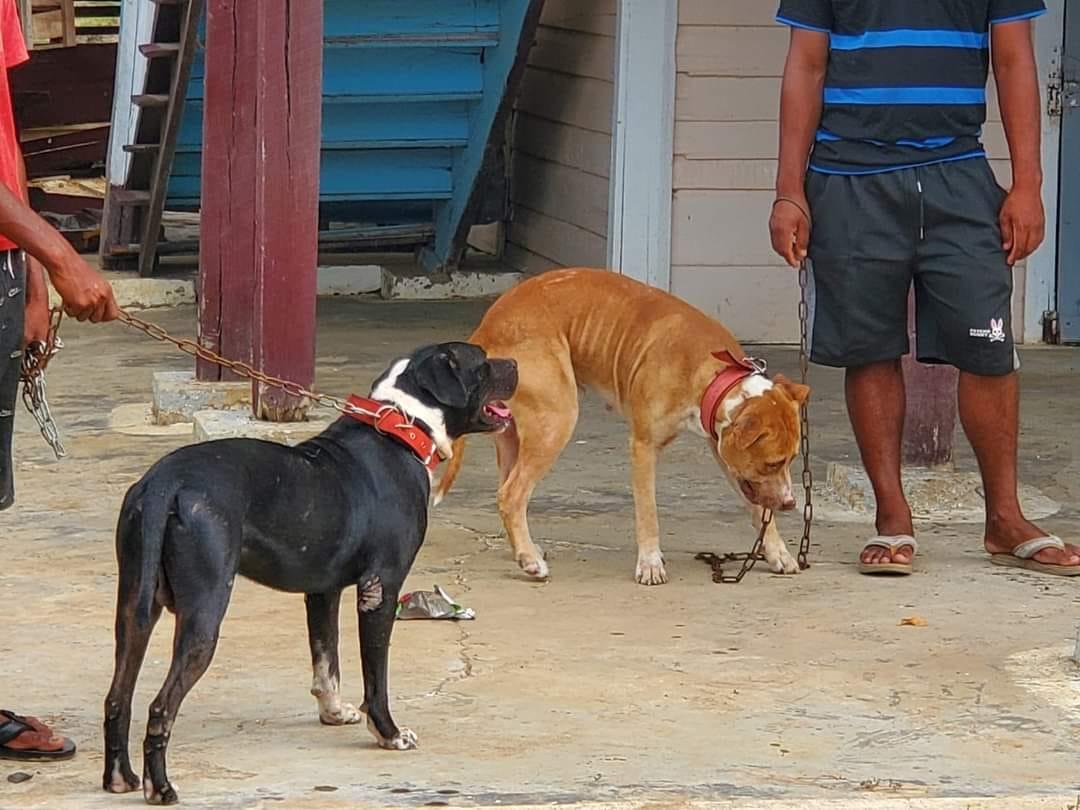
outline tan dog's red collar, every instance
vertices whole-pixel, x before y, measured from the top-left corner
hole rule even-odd
[[[754,375],[764,376],[766,372],[766,364],[764,360],[747,357],[737,358],[728,351],[713,352],[713,356],[727,364],[717,371],[716,375],[703,394],[700,409],[701,424],[706,433],[715,440],[719,439],[715,426],[716,415],[722,401],[733,388],[747,378]]]
[[[441,457],[431,436],[395,405],[388,403],[352,395],[348,399],[348,404],[353,406],[356,410],[350,410],[347,415],[359,422],[372,426],[379,432],[389,436],[410,448],[429,471],[433,471],[441,461]]]

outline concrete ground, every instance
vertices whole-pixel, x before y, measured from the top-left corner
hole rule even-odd
[[[635,585],[631,499],[622,423],[589,398],[574,441],[532,502],[532,526],[553,565],[547,585],[522,581],[499,533],[492,448],[476,439],[457,487],[437,511],[409,584],[419,590],[439,583],[479,614],[475,623],[402,622],[393,639],[391,696],[396,719],[419,733],[420,750],[401,753],[378,750],[363,727],[321,728],[312,699],[302,600],[243,583],[237,587],[213,666],[185,701],[170,744],[170,770],[184,804],[195,807],[498,805],[621,801],[626,806],[924,807],[1075,807],[1079,790],[1080,669],[1069,660],[1080,617],[1080,583],[992,567],[982,551],[978,524],[925,524],[916,575],[895,581],[859,577],[853,565],[866,524],[844,521],[816,525],[811,570],[787,579],[756,570],[740,586],[714,585],[694,552],[746,549],[752,538],[738,505],[702,444],[684,437],[663,458],[658,493],[670,584],[652,589]],[[141,795],[113,797],[100,791],[102,702],[111,674],[115,564],[111,535],[122,493],[153,461],[185,440],[181,434],[129,435],[110,429],[110,413],[119,406],[149,402],[152,371],[188,368],[188,359],[120,326],[88,327],[65,324],[66,347],[49,373],[50,395],[71,455],[57,464],[19,405],[18,504],[0,517],[0,589],[4,619],[0,636],[0,705],[45,717],[78,741],[81,754],[68,764],[25,766],[0,761],[0,807],[138,807]],[[318,385],[334,393],[361,392],[390,359],[424,341],[466,337],[483,303],[390,303],[359,299],[321,300]],[[1066,536],[1080,537],[1080,351],[1025,351],[1022,479],[1064,506],[1043,525]],[[813,371],[816,474],[830,461],[854,463],[838,373]],[[138,771],[147,705],[165,675],[170,637],[167,619],[158,630],[137,691],[132,751]],[[342,645],[345,697],[358,701],[361,685],[353,611],[344,608]],[[185,308],[149,313],[168,329],[190,335],[195,312]],[[797,371],[794,351],[765,349],[774,370]],[[797,519],[784,516],[783,529],[794,540]],[[19,785],[6,778],[18,770],[34,777]],[[924,618],[926,626],[900,626],[904,617]],[[973,467],[966,449],[957,467]]]

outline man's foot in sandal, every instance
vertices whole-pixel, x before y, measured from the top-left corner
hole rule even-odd
[[[1012,521],[990,521],[987,526],[984,544],[993,564],[1025,569],[1058,576],[1080,576],[1080,545],[1066,543],[1054,535],[1047,534],[1031,523],[1020,518]]]
[[[70,739],[57,735],[47,726],[35,717],[23,716],[7,710],[0,710],[0,759],[48,761],[69,759],[76,753],[76,746]]]
[[[918,549],[918,544],[913,536],[906,534],[897,535],[879,535],[868,540],[861,550],[858,566],[858,571],[863,574],[874,575],[911,575],[913,568],[912,563]]]

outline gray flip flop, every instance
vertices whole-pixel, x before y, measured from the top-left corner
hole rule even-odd
[[[1066,549],[1066,545],[1062,539],[1052,534],[1022,543],[1012,549],[1011,553],[996,553],[991,555],[991,563],[998,565],[1024,569],[1052,575],[1069,577],[1080,576],[1080,566],[1068,566],[1043,563],[1033,559],[1034,555],[1043,550],[1052,548],[1062,550]]]
[[[862,555],[867,549],[876,548],[888,550],[892,554],[904,547],[910,547],[912,551],[912,559],[918,552],[918,544],[914,537],[907,535],[879,536],[867,540],[860,551],[858,566],[858,571],[863,574],[872,575],[884,574],[906,576],[913,572],[912,562],[906,563],[891,562],[887,563],[867,563],[862,561]]]

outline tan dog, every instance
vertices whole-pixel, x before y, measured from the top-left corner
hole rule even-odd
[[[795,506],[788,466],[800,447],[799,405],[807,399],[810,389],[777,376],[774,382],[741,366],[746,356],[728,330],[682,300],[613,272],[585,269],[546,272],[505,293],[489,310],[469,340],[491,355],[516,359],[520,383],[510,403],[514,424],[495,437],[500,478],[498,507],[518,564],[531,578],[547,578],[548,567],[529,533],[525,511],[534,488],[552,467],[572,435],[578,418],[578,387],[592,386],[628,419],[638,548],[636,580],[652,586],[668,581],[660,546],[655,491],[657,453],[687,427],[708,440],[720,464],[752,510],[754,526],[759,529],[763,507],[785,511]],[[764,554],[771,571],[797,573],[797,564],[773,523],[764,537]],[[438,503],[452,485],[461,464],[464,440],[460,438],[433,499]]]

